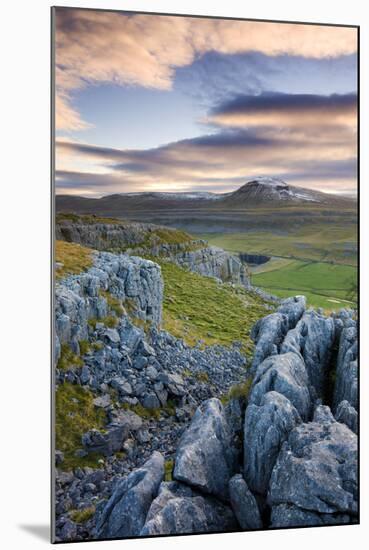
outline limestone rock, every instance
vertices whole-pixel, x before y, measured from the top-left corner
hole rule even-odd
[[[341,513],[353,516],[357,515],[357,436],[343,424],[336,422],[312,423],[302,424],[292,430],[287,441],[283,445],[272,473],[268,498],[269,503],[272,507],[282,504],[293,504],[299,508],[322,514],[334,514]]]
[[[303,420],[308,420],[311,409],[311,400],[308,382],[308,378],[304,363],[301,358],[296,354],[290,352],[282,355],[275,355],[268,358],[259,365],[254,380],[249,397],[249,404],[260,405],[264,394],[271,391],[275,391],[285,396],[294,406]]]
[[[283,504],[272,507],[270,528],[272,528],[317,526],[326,525],[337,525],[351,523],[352,519],[348,514],[320,514],[313,511],[302,509],[294,505]]]
[[[260,494],[266,494],[271,474],[282,444],[288,437],[290,431],[297,425],[302,422],[299,414],[290,401],[284,396],[273,390],[263,395],[259,406],[254,404],[249,404],[246,410],[244,428],[244,476],[249,487],[254,491]]]
[[[358,414],[355,408],[351,406],[348,401],[344,400],[345,401],[341,401],[337,408],[335,417],[337,421],[346,424],[354,433],[358,434]]]
[[[135,536],[139,535],[144,525],[148,511],[153,500],[156,496],[164,474],[164,459],[160,453],[154,452],[148,461],[140,468],[134,471],[130,474],[117,485],[114,492],[104,508],[98,519],[96,527],[96,534],[97,538],[122,538]]]
[[[277,311],[287,316],[288,320],[289,328],[290,329],[294,328],[304,313],[306,308],[306,300],[305,296],[295,296],[283,300]]]
[[[141,532],[141,536],[154,535],[170,535],[192,533],[223,532],[238,530],[237,522],[231,509],[222,503],[211,497],[207,497],[178,482],[163,482],[160,487],[158,495],[152,504],[148,513],[145,525]]]
[[[358,392],[358,378],[357,355],[357,331],[356,327],[349,327],[343,329],[341,334],[337,362],[335,387],[334,391],[333,408],[336,410],[340,402],[346,400],[353,407],[357,410]]]
[[[186,483],[207,493],[223,499],[228,499],[228,483],[236,469],[237,452],[233,445],[232,433],[228,424],[222,404],[218,399],[212,398],[201,404],[194,415],[191,424],[181,437],[176,454],[173,477],[177,480]]]
[[[279,312],[273,313],[259,320],[253,327],[250,335],[256,344],[251,368],[254,373],[257,368],[266,358],[279,352],[279,348],[287,332],[289,324],[287,316]]]
[[[242,529],[258,529],[262,528],[262,523],[258,506],[254,496],[252,494],[245,481],[240,474],[238,474],[231,478],[229,485],[230,501],[235,515]]]

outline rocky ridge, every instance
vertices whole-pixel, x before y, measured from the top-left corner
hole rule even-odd
[[[230,254],[217,246],[209,246],[206,241],[193,239],[190,235],[176,230],[151,224],[113,220],[100,221],[98,217],[90,216],[91,217],[59,214],[55,230],[56,239],[63,240],[76,243],[99,250],[109,250],[116,253],[123,252],[130,255],[164,258],[178,265],[203,276],[212,277],[224,282],[232,282],[250,288],[250,282],[246,267],[238,256]]]

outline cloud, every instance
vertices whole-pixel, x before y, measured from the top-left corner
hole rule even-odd
[[[268,126],[289,127],[305,127],[327,124],[328,126],[337,125],[355,126],[357,118],[357,94],[348,94],[342,95],[334,94],[329,96],[306,94],[263,93],[256,96],[240,95],[219,105],[211,111],[207,121],[218,125],[235,127]]]
[[[260,129],[255,129],[254,133],[237,130],[223,130],[216,134],[171,143],[161,147],[144,150],[112,149],[76,143],[57,143],[57,170],[63,170],[63,181],[57,181],[57,189],[73,189],[75,193],[85,194],[86,190],[96,196],[113,192],[142,191],[162,191],[209,190],[221,192],[233,190],[249,179],[259,175],[267,175],[281,177],[290,183],[323,190],[332,189],[339,190],[342,185],[353,190],[356,186],[356,142],[342,140],[340,130],[336,139],[330,135],[325,139],[315,140],[313,135],[301,135],[298,139],[280,135],[278,131],[273,135],[268,129],[268,136],[264,137]],[[69,170],[65,169],[65,155],[69,160]],[[324,126],[319,132],[324,132]]]
[[[135,85],[164,90],[171,90],[176,70],[189,65],[195,60],[209,52],[218,52],[222,54],[238,54],[255,51],[271,56],[286,54],[310,57],[318,59],[350,54],[357,51],[356,29],[341,27],[273,23],[166,16],[97,11],[62,8],[56,8],[56,86],[59,99],[57,118],[58,128],[79,129],[83,123],[71,106],[71,93],[88,85],[102,83],[113,83],[126,86]]]

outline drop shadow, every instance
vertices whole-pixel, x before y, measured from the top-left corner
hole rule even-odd
[[[27,532],[44,541],[49,543],[50,541],[50,526],[45,524],[41,525],[19,525],[19,528]]]

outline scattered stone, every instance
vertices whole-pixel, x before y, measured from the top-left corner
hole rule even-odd
[[[145,395],[144,395],[142,399],[141,400],[142,406],[147,409],[157,409],[160,407],[160,403],[158,397],[153,393],[149,393]]]
[[[120,338],[119,334],[117,330],[112,328],[106,328],[104,332],[104,336],[106,339],[114,344],[116,344],[120,343]]]
[[[107,393],[97,397],[93,400],[93,403],[96,407],[105,409],[109,407],[111,403],[110,395]]]

